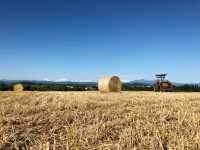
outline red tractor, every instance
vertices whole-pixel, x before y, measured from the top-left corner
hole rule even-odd
[[[162,91],[167,92],[168,91],[172,91],[174,86],[170,81],[166,80],[165,81],[165,77],[168,75],[166,74],[157,74],[155,75],[157,79],[155,84],[154,87],[154,91]]]

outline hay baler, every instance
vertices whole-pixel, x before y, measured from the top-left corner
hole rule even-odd
[[[166,80],[165,81],[165,77],[168,75],[166,74],[157,74],[155,75],[157,79],[156,80],[155,84],[154,85],[154,91],[160,91],[167,92],[172,91],[174,86],[170,81]]]

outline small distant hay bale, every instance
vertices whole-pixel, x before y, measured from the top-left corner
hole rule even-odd
[[[109,77],[104,77],[99,80],[98,84],[98,88],[100,92],[120,92],[122,88],[122,84],[120,78],[117,76],[111,76]]]
[[[13,87],[13,91],[15,91],[19,92],[24,90],[24,88],[22,84],[15,84]]]

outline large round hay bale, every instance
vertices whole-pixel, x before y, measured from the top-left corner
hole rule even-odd
[[[110,77],[104,77],[99,80],[98,84],[98,88],[100,92],[120,92],[122,88],[122,84],[120,78],[116,76],[112,76]]]
[[[15,91],[19,92],[24,90],[24,88],[22,84],[15,84],[13,87],[13,91]]]

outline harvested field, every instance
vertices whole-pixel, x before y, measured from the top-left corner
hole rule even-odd
[[[165,93],[143,92],[100,93],[98,92],[0,92],[0,149],[47,149],[51,149],[86,150],[91,149],[96,150],[100,149],[115,150],[125,150],[133,149],[137,150],[152,149],[152,150],[185,149],[195,150],[200,148],[200,93]]]

